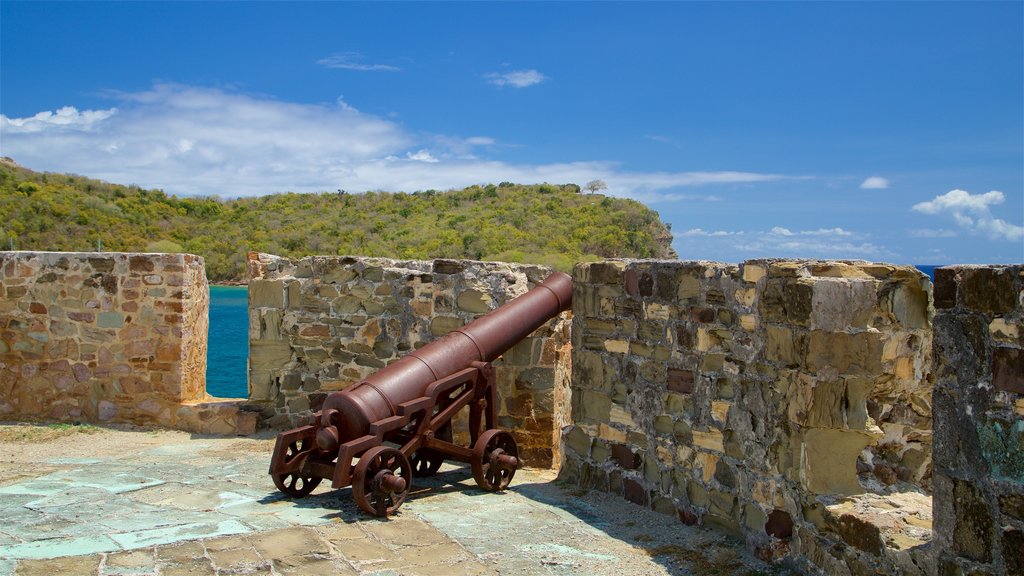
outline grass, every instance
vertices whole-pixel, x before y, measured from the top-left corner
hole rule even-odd
[[[33,443],[40,443],[78,434],[95,434],[103,429],[89,424],[71,423],[52,423],[43,425],[31,424],[20,424],[0,426],[0,442]]]

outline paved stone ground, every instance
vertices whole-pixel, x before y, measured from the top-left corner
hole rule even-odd
[[[436,477],[417,481],[411,496],[396,515],[384,521],[363,515],[350,499],[350,489],[332,491],[325,483],[310,497],[293,501],[276,491],[267,472],[272,446],[272,439],[194,437],[180,432],[91,429],[91,433],[23,434],[34,430],[23,426],[0,426],[0,575],[94,574],[99,575],[271,574],[429,575],[482,574],[752,574],[772,570],[742,552],[738,543],[716,533],[684,526],[677,521],[603,494],[569,492],[555,484],[553,471],[523,469],[505,493],[487,493],[477,488],[467,467],[445,466]]]

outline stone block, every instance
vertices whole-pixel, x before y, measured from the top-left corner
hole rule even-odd
[[[953,549],[957,555],[977,561],[987,563],[992,561],[992,551],[995,523],[990,509],[979,487],[971,481],[954,480],[953,492],[955,517],[952,532]]]
[[[800,476],[804,488],[816,494],[830,494],[849,495],[864,492],[857,479],[856,461],[863,449],[875,442],[874,438],[864,432],[841,430],[812,428],[803,431],[802,438],[800,465]]]
[[[667,372],[667,380],[666,384],[668,391],[683,394],[689,394],[693,392],[694,386],[694,374],[692,370],[686,370],[675,368],[669,368]]]
[[[1004,347],[993,347],[992,352],[992,384],[996,389],[1017,394],[1024,394],[1024,353],[1021,349]]]
[[[456,301],[459,309],[468,312],[476,314],[482,314],[492,310],[493,299],[489,294],[475,290],[465,290],[459,294]]]
[[[800,342],[793,330],[787,327],[772,325],[766,326],[765,359],[786,367],[797,367],[802,361],[802,352],[799,348]]]
[[[248,285],[249,308],[285,308],[285,287],[283,281],[273,280],[252,279]]]
[[[693,444],[696,447],[707,450],[723,453],[725,452],[724,443],[724,436],[720,430],[710,429],[706,431],[692,430]]]
[[[903,329],[926,330],[930,328],[928,307],[929,303],[929,296],[922,282],[910,282],[899,285],[890,290],[885,301],[888,311],[892,314]]]
[[[623,478],[622,482],[623,486],[623,495],[625,499],[633,503],[646,507],[648,504],[648,492],[640,483],[630,478]]]
[[[960,268],[960,293],[964,307],[970,310],[983,313],[998,315],[1010,313],[1017,307],[1017,293],[1014,287],[1015,278],[1012,269],[1008,267],[987,267],[983,268]]]
[[[866,328],[872,320],[877,298],[874,282],[870,281],[827,278],[817,279],[812,288],[811,329],[842,332],[851,328]],[[926,296],[923,303],[927,304]]]
[[[676,295],[679,301],[683,301],[700,298],[701,293],[701,278],[693,275],[684,273],[679,277]]]
[[[841,374],[854,374],[873,375],[882,373],[881,359],[883,347],[881,334],[877,332],[862,332],[851,334],[839,332],[811,331],[806,359],[806,369],[812,373],[821,371],[831,367]]]
[[[760,265],[747,262],[742,265],[742,277],[743,281],[753,283],[757,282],[766,275],[766,269]]]

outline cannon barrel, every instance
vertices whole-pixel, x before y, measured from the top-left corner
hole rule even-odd
[[[323,450],[331,450],[343,443],[367,434],[371,423],[396,415],[396,406],[422,396],[428,385],[469,367],[475,362],[491,362],[552,318],[570,307],[572,295],[572,278],[567,274],[556,272],[533,289],[470,323],[403,357],[345,390],[331,393],[324,402],[321,414],[321,429],[317,436],[317,444]]]

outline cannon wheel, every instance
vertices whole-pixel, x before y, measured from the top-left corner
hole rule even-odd
[[[309,495],[320,483],[322,479],[318,477],[306,476],[301,475],[298,471],[271,474],[275,485],[279,490],[292,497],[299,498]],[[309,437],[292,441],[287,447],[283,462],[289,463],[302,455],[307,455],[312,448],[307,445],[310,441]]]
[[[473,450],[474,456],[471,462],[474,477],[478,485],[483,489],[489,491],[499,491],[504,489],[508,486],[520,463],[516,443],[512,435],[504,430],[492,429],[483,433],[475,444]]]
[[[437,450],[429,449],[419,449],[412,453],[410,457],[412,468],[413,477],[427,477],[435,475],[445,460],[445,455]],[[435,437],[446,442],[452,442],[452,426],[449,421],[436,432]]]
[[[377,517],[385,517],[398,509],[404,501],[410,490],[412,482],[412,467],[408,459],[401,451],[391,447],[377,446],[367,451],[358,461],[354,470],[352,485],[353,498],[364,511]]]

